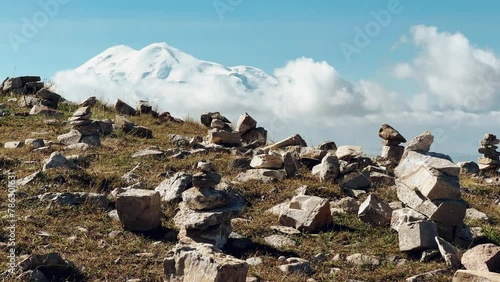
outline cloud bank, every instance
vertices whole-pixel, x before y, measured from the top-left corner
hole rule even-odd
[[[414,57],[393,67],[394,80],[407,80],[417,85],[413,93],[399,93],[375,81],[366,80],[348,81],[331,65],[308,58],[298,58],[276,69],[271,76],[256,68],[241,66],[229,68],[218,64],[199,60],[163,43],[152,45],[138,51],[122,46],[110,48],[75,70],[62,71],[55,75],[54,80],[58,92],[70,100],[80,101],[92,95],[113,104],[117,97],[133,105],[139,100],[148,100],[162,111],[168,111],[179,117],[197,117],[204,111],[220,111],[235,122],[242,112],[248,112],[270,131],[271,138],[278,139],[296,133],[302,134],[310,143],[317,144],[324,140],[333,140],[340,144],[361,144],[367,151],[374,152],[379,150],[377,131],[381,123],[390,123],[410,139],[425,130],[430,130],[435,133],[439,150],[452,154],[465,149],[474,155],[475,145],[484,133],[494,131],[494,126],[500,119],[500,112],[496,111],[500,102],[500,85],[499,60],[493,52],[473,46],[463,34],[442,32],[435,27],[425,26],[415,26],[392,49],[411,44],[415,51]]]

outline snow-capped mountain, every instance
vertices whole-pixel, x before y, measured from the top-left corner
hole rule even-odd
[[[88,61],[76,69],[75,72],[85,75],[96,75],[102,78],[106,78],[119,84],[132,83],[140,83],[146,81],[157,80],[170,83],[179,84],[184,84],[195,83],[201,77],[215,79],[225,84],[233,85],[234,87],[243,86],[246,91],[251,91],[265,84],[270,86],[278,84],[276,79],[257,68],[245,66],[227,67],[216,63],[200,60],[165,43],[155,43],[138,50],[133,49],[127,46],[116,46],[108,49]]]

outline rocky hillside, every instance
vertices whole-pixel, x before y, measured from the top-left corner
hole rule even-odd
[[[499,154],[495,153],[500,140],[488,133],[481,142],[479,166],[473,162],[455,164],[448,156],[432,152],[433,132],[425,132],[409,141],[397,130],[386,124],[373,134],[373,143],[382,140],[381,155],[373,160],[365,156],[361,147],[328,141],[310,148],[299,134],[274,143],[268,142],[267,133],[248,113],[243,113],[235,125],[219,112],[202,113],[198,120],[183,120],[166,113],[158,113],[146,102],[141,102],[134,108],[119,100],[111,107],[91,97],[80,104],[71,103],[45,87],[38,77],[20,77],[4,81],[0,98],[0,163],[2,170],[0,256],[2,281],[401,281],[471,281],[475,276],[500,282],[500,181],[496,174]]]

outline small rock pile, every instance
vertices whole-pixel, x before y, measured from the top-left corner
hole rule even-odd
[[[231,189],[215,189],[214,187],[220,183],[221,177],[216,171],[212,163],[202,161],[197,164],[197,172],[192,177],[192,187],[182,193],[182,201],[179,205],[180,210],[174,218],[175,225],[180,229],[179,238],[182,242],[190,242],[207,243],[215,245],[217,248],[221,248],[225,245],[232,230],[231,219],[240,215],[245,207],[243,198],[235,193],[228,191]]]
[[[48,107],[52,109],[57,109],[58,107],[59,101],[61,100],[61,96],[58,94],[53,92],[46,88],[45,88],[38,90],[35,95],[39,100],[40,105]]]
[[[483,154],[483,157],[478,158],[478,162],[480,170],[484,171],[496,169],[500,166],[500,162],[499,158],[500,156],[500,152],[497,151],[498,147],[497,145],[500,144],[500,141],[495,134],[486,134],[480,142],[481,147],[478,150],[479,153]]]
[[[378,134],[383,140],[382,144],[383,144],[381,155],[381,157],[385,162],[386,166],[391,167],[395,167],[399,162],[404,152],[404,147],[399,145],[402,143],[406,143],[406,139],[395,129],[391,126],[387,124],[383,124],[379,130]]]
[[[0,89],[2,93],[25,94],[33,94],[44,87],[44,84],[39,76],[20,76],[22,77],[6,78],[3,82]]]
[[[70,145],[74,144],[83,143],[87,144],[91,146],[101,146],[101,135],[109,135],[113,130],[112,126],[112,122],[109,120],[103,120],[99,121],[90,119],[92,115],[91,108],[92,107],[87,106],[81,107],[68,119],[71,127],[71,131],[69,133],[58,136],[58,141],[66,145]]]
[[[393,211],[391,222],[391,227],[399,233],[399,246],[401,251],[419,251],[429,249],[437,249],[437,241],[434,237],[440,237],[449,242],[458,244],[472,239],[467,237],[467,228],[463,223],[466,212],[467,205],[461,198],[459,178],[460,168],[451,161],[450,157],[442,154],[429,152],[434,136],[429,132],[425,132],[411,141],[407,147],[403,158],[395,170],[398,199],[408,208],[398,209]]]
[[[231,126],[228,124],[232,123],[225,117],[218,112],[209,112],[201,115],[200,119],[201,123],[210,129],[208,132],[208,143],[220,145],[227,147],[236,147],[241,145],[241,140],[239,132],[233,132]]]

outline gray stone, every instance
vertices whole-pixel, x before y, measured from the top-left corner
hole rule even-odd
[[[368,189],[371,185],[371,183],[368,172],[352,172],[351,174],[345,175],[341,183],[341,187],[345,190],[364,190]]]
[[[82,107],[91,107],[95,106],[97,102],[98,102],[96,97],[92,96],[83,101],[80,105]]]
[[[470,219],[468,220],[473,220],[486,221],[488,220],[488,216],[484,213],[477,210],[473,208],[468,208],[466,211],[466,218]]]
[[[60,143],[66,145],[70,145],[80,143],[81,137],[82,139],[82,135],[79,131],[75,130],[71,130],[70,132],[65,134],[61,135],[58,136],[57,139]]]
[[[395,141],[399,143],[405,143],[406,139],[395,129],[391,126],[387,124],[383,124],[379,130],[378,133],[379,137],[385,140]]]
[[[191,188],[187,190],[182,193],[182,198],[187,207],[191,209],[200,211],[203,210],[208,210],[223,207],[228,204],[229,199],[228,195],[224,191],[216,190],[211,187],[206,187],[204,188]]]
[[[370,194],[364,202],[359,206],[358,216],[362,221],[375,226],[389,226],[391,220],[392,210],[389,205],[382,200],[374,194]]]
[[[50,156],[49,158],[44,161],[43,169],[42,170],[44,171],[48,169],[59,168],[65,168],[76,169],[79,167],[78,166],[64,157],[63,155],[58,152],[53,152]]]
[[[240,133],[241,134],[243,134],[247,132],[256,128],[257,122],[247,113],[245,113],[240,116],[236,126],[236,131]]]
[[[273,150],[282,148],[290,146],[294,146],[307,147],[307,143],[304,140],[300,135],[297,134],[275,143],[264,148],[266,150]]]
[[[435,239],[442,257],[443,257],[445,261],[448,266],[454,269],[459,269],[461,266],[461,261],[462,253],[455,247],[451,244],[445,240],[441,238],[436,236]]]
[[[251,168],[262,169],[279,169],[283,168],[283,161],[281,156],[277,155],[256,155],[252,160],[250,164]]]
[[[404,153],[404,149],[405,150],[403,146],[383,146],[382,149],[381,157],[392,161],[399,162],[401,159]]]
[[[167,281],[185,281],[208,282],[225,282],[229,281],[238,282],[245,282],[248,271],[248,264],[244,261],[225,254],[220,250],[209,244],[197,244],[187,245],[177,244],[170,252],[168,257],[163,261],[164,272]]]
[[[213,119],[210,125],[211,128],[214,129],[219,129],[228,132],[232,132],[232,129],[230,125],[222,121],[217,119]]]
[[[285,174],[284,172],[280,170],[258,169],[251,169],[237,175],[236,179],[239,181],[243,182],[247,182],[253,180],[257,180],[266,183],[283,180],[285,178]]]
[[[265,146],[267,142],[267,137],[268,131],[261,127],[258,127],[258,128],[250,130],[245,133],[241,135],[241,140],[248,145],[249,145],[254,148]]]
[[[466,203],[461,200],[432,201],[426,198],[420,193],[410,189],[401,183],[396,183],[397,187],[397,196],[405,205],[425,215],[431,220],[447,225],[454,226],[460,225],[465,217],[466,207]]]
[[[127,115],[132,116],[136,115],[136,110],[132,107],[119,99],[117,99],[117,102],[116,102],[114,107],[117,113]]]
[[[304,232],[312,233],[318,231],[327,227],[333,223],[333,219],[330,210],[329,200],[314,196],[299,195],[294,197],[289,204],[287,209],[280,214],[279,221],[281,225],[292,227]]]
[[[460,169],[461,174],[478,174],[480,171],[478,164],[472,161],[468,161],[466,162],[461,162],[457,163],[457,166],[461,168]]]
[[[148,103],[150,102],[146,101],[140,100],[136,105],[136,113],[141,114],[151,114],[152,112],[152,106]]]
[[[241,143],[241,141],[239,133],[235,132],[224,132],[210,131],[209,133],[208,142],[213,144],[217,144],[227,146],[239,146]]]
[[[280,265],[278,268],[284,273],[288,274],[292,274],[296,273],[301,274],[307,276],[311,275],[313,272],[312,268],[310,266],[309,261],[306,260],[301,258],[290,258],[286,259],[287,264],[283,265]]]
[[[430,131],[426,131],[420,135],[409,141],[406,147],[406,151],[413,151],[424,152],[429,152],[431,146],[434,141],[434,137],[431,133]]]
[[[67,192],[63,193],[46,193],[38,196],[39,200],[43,202],[48,202],[63,206],[70,205],[81,205],[85,203],[88,203],[96,205],[101,208],[106,209],[108,208],[110,204],[105,195],[101,194],[92,193],[84,192]]]
[[[326,141],[315,147],[318,149],[328,151],[336,151],[337,149],[336,143],[332,141]]]
[[[449,273],[448,272],[448,271],[444,269],[439,269],[435,270],[420,274],[410,277],[405,280],[407,282],[416,282],[433,281],[439,276],[443,276]]]
[[[322,160],[320,166],[319,173],[319,177],[320,181],[325,182],[334,182],[338,177],[340,173],[340,166],[339,161],[336,155],[332,153],[328,153]]]
[[[354,158],[356,158],[362,155],[363,153],[362,148],[361,146],[345,145],[337,148],[336,152],[336,156],[337,156],[339,160],[344,160],[348,161]]]
[[[365,255],[359,253],[357,254],[350,255],[346,257],[346,261],[351,264],[359,266],[368,265],[372,266],[376,266],[380,265],[380,262],[378,258],[373,256]]]
[[[393,210],[391,218],[391,228],[397,231],[398,231],[400,226],[405,225],[409,223],[426,220],[427,218],[426,216],[412,209],[408,208],[403,208],[399,209]]]
[[[283,154],[283,167],[287,177],[292,177],[296,176],[299,170],[296,159],[294,158],[290,152],[285,152],[287,153]]]
[[[460,168],[449,160],[429,155],[425,155],[417,152],[409,151],[406,156],[396,168],[394,172],[399,181],[412,189],[417,189],[426,197],[432,200],[437,199],[453,199],[457,200],[461,198],[459,180]]]
[[[461,260],[466,269],[469,270],[483,271],[500,272],[500,247],[490,243],[486,244],[482,244],[474,247],[466,251],[463,255]]]
[[[149,149],[144,149],[146,150],[141,150],[137,152],[132,155],[132,158],[136,158],[140,157],[151,156],[161,157],[165,155],[165,152],[159,150]]]
[[[337,201],[331,201],[330,204],[332,213],[357,213],[359,209],[360,204],[357,200],[351,197],[345,197]]]
[[[437,249],[437,245],[434,238],[438,236],[436,224],[431,221],[420,221],[416,222],[413,222],[406,224],[400,226],[398,231],[399,239],[399,247],[400,251],[414,251],[430,249]]]
[[[264,237],[264,242],[270,246],[277,249],[289,249],[297,246],[297,243],[293,240],[288,237],[281,235],[272,235],[270,236]]]
[[[75,143],[77,144],[73,144],[66,146],[65,150],[74,150],[85,151],[89,149],[91,147],[88,144],[84,143]]]
[[[154,189],[160,193],[161,201],[166,202],[170,202],[180,200],[183,192],[192,187],[192,174],[184,172],[178,172],[171,178],[163,181]]]
[[[213,172],[197,172],[199,173],[195,173],[192,177],[192,183],[194,187],[211,187],[215,186],[220,183],[221,179],[221,175],[217,173]]]
[[[9,149],[16,149],[20,148],[24,146],[24,142],[22,141],[9,141],[4,143],[4,148]]]
[[[96,147],[100,147],[101,145],[100,136],[98,135],[88,135],[86,136],[82,136],[79,143],[84,143],[90,145],[88,146]]]
[[[118,215],[125,229],[129,230],[142,232],[149,231],[159,228],[161,225],[161,217],[162,213],[161,209],[160,194],[156,191],[136,189],[131,189],[118,195],[116,203],[116,207],[118,212]]]
[[[45,146],[45,143],[43,139],[26,139],[23,143],[30,147],[35,149],[40,148]]]
[[[454,275],[452,281],[453,282],[500,282],[500,274],[498,273],[484,271],[468,270],[458,270]]]

